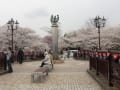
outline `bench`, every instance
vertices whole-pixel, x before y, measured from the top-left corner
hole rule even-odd
[[[36,82],[43,82],[46,78],[46,77],[48,74],[49,69],[46,67],[42,67],[34,71],[31,75],[31,80],[33,83]]]
[[[49,73],[53,68],[52,64],[50,65],[45,65],[42,67],[48,68]]]

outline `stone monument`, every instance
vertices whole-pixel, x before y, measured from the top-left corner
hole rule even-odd
[[[53,55],[54,59],[58,59],[59,55],[58,57],[58,27],[59,15],[53,16],[52,14],[51,17],[51,21],[52,27],[51,25],[52,35],[52,45]]]

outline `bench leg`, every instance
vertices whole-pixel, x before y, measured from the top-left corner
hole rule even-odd
[[[40,75],[40,82],[43,82],[44,80],[44,75],[42,75],[44,74]]]
[[[41,75],[38,75],[38,81],[41,82]]]
[[[48,70],[46,73],[47,77],[48,75]]]
[[[31,74],[31,82],[34,82],[34,74]]]
[[[46,76],[49,74],[46,72],[43,77],[44,79],[45,80],[46,80]]]

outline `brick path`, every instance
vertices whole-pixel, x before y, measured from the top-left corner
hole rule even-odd
[[[31,83],[31,78],[30,76],[32,71],[33,71],[38,68],[39,64],[40,66],[40,61],[30,62],[26,62],[21,65],[19,64],[15,64],[13,65],[14,71],[13,73],[2,75],[0,77],[0,90],[102,90],[100,86],[90,77],[86,71],[87,70],[89,65],[88,61],[78,61],[70,59],[69,60],[65,60],[65,63],[61,64],[55,64],[55,67],[53,71],[49,73],[49,76],[48,76],[46,81],[42,83]]]

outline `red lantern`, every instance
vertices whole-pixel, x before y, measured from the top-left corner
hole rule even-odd
[[[107,56],[111,55],[109,54],[111,53],[107,52]]]
[[[103,55],[105,58],[107,56],[105,52],[104,51]]]
[[[114,59],[118,59],[119,58],[119,54],[114,54],[113,57]]]

